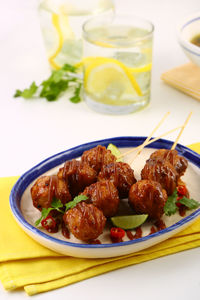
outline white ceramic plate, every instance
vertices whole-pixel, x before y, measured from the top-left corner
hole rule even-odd
[[[142,238],[130,241],[125,237],[123,242],[112,244],[109,238],[108,229],[105,229],[102,235],[98,238],[102,244],[90,245],[78,240],[71,234],[70,239],[64,238],[61,232],[50,234],[46,231],[34,226],[35,221],[40,217],[40,212],[32,205],[32,201],[30,193],[30,189],[36,179],[42,175],[46,174],[53,175],[63,165],[65,161],[80,157],[84,151],[99,145],[107,146],[109,143],[113,143],[123,151],[130,147],[135,147],[143,143],[146,137],[117,137],[85,144],[76,147],[55,155],[38,164],[19,178],[12,190],[10,196],[10,204],[12,212],[16,220],[25,232],[35,240],[46,247],[62,254],[78,257],[94,258],[113,257],[132,253],[149,247],[167,239],[190,225],[200,214],[200,209],[193,211],[188,211],[185,217],[181,217],[178,213],[169,217],[164,216],[163,219],[167,228],[153,234],[149,235],[152,223],[145,223],[142,227],[143,234]],[[190,193],[190,197],[200,202],[200,187],[199,183],[200,177],[200,156],[188,148],[178,144],[176,149],[178,150],[179,154],[187,158],[189,164],[185,174],[182,178],[186,183]],[[170,149],[172,145],[171,141],[162,139],[153,143],[142,151],[141,155],[136,158],[132,166],[134,170],[136,178],[140,180],[140,173],[146,161],[155,149],[163,148]],[[126,162],[130,161],[131,155],[126,157]]]

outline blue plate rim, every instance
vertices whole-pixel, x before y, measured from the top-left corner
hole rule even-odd
[[[200,215],[200,208],[176,223],[164,229],[150,235],[139,238],[139,239],[127,241],[119,243],[109,244],[81,244],[60,240],[41,231],[27,222],[23,216],[19,208],[21,197],[23,193],[30,183],[45,172],[63,163],[67,157],[75,158],[81,155],[84,151],[96,146],[99,144],[106,146],[110,143],[112,143],[119,147],[133,147],[142,144],[147,137],[142,136],[122,136],[118,137],[114,137],[95,141],[82,144],[58,153],[42,161],[23,174],[16,182],[11,191],[9,199],[11,211],[20,224],[31,232],[38,235],[43,238],[54,243],[70,247],[83,248],[95,248],[99,249],[115,247],[122,247],[143,242],[175,230],[193,220]],[[184,156],[195,165],[200,168],[200,155],[183,145],[177,143],[176,149],[180,154]],[[146,147],[151,148],[166,148],[170,149],[173,144],[172,140],[160,139]],[[46,169],[47,165],[49,169]]]

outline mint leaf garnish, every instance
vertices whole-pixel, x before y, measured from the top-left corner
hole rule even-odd
[[[77,196],[71,201],[66,204],[65,203],[66,211],[70,209],[75,207],[79,202],[84,201],[88,199],[88,197],[84,195],[79,195]]]

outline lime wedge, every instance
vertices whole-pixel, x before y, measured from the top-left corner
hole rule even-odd
[[[116,216],[111,218],[112,223],[117,227],[119,227],[126,230],[128,229],[132,229],[138,227],[143,224],[146,220],[148,216],[147,214],[143,214],[139,215],[135,215],[121,216]]]
[[[107,149],[111,151],[112,154],[118,158],[120,155],[121,157],[121,153],[119,149],[114,145],[110,143],[107,148]],[[124,159],[121,158],[117,159],[117,162],[122,162],[123,160]]]

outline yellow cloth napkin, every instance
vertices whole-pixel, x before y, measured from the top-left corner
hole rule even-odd
[[[0,279],[3,285],[6,290],[12,290],[22,287],[28,295],[32,295],[65,286],[75,282],[101,274],[112,270],[146,261],[188,249],[200,246],[200,218],[189,227],[175,236],[157,245],[139,252],[120,257],[104,259],[92,259],[76,258],[60,255],[38,244],[27,235],[23,231],[17,224],[11,214],[8,198],[11,188],[16,181],[17,177],[0,178],[0,218],[1,222],[0,231]],[[191,148],[200,153],[200,143],[191,145]]]
[[[161,75],[161,79],[168,84],[181,91],[187,94],[200,101],[200,67],[197,66],[192,63],[188,63],[173,69],[166,72]]]

